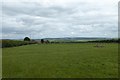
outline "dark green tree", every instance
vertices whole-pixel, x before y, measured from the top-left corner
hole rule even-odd
[[[41,43],[44,43],[44,39],[41,39]]]
[[[24,40],[25,41],[30,41],[30,38],[29,37],[25,37]]]

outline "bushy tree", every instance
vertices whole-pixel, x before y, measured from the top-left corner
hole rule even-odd
[[[44,43],[44,39],[41,39],[41,43]]]
[[[30,38],[29,37],[25,37],[24,40],[25,41],[30,41]]]

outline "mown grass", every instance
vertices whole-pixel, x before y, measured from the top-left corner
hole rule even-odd
[[[3,63],[3,77],[6,78],[114,78],[118,77],[118,44],[110,43],[112,44],[104,44],[105,47],[101,48],[92,47],[95,46],[95,43],[82,43],[80,44],[48,44],[30,45],[17,47],[9,48],[4,48],[3,51],[2,55]]]

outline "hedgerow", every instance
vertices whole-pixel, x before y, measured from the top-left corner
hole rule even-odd
[[[2,40],[2,48],[9,47],[13,47],[25,45],[34,44],[37,42],[29,41],[24,41],[12,40]]]

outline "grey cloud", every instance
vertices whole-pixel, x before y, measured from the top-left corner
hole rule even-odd
[[[28,34],[28,35],[30,34],[34,36],[34,38],[45,37],[55,37],[74,36],[72,37],[81,36],[98,36],[103,37],[101,36],[112,37],[116,37],[117,29],[117,12],[116,8],[118,7],[112,7],[110,10],[108,7],[106,8],[102,6],[94,4],[95,5],[91,5],[94,3],[89,4],[89,2],[76,2],[69,4],[67,3],[64,7],[62,4],[58,4],[60,5],[54,3],[53,5],[42,5],[42,3],[30,2],[21,2],[17,3],[11,2],[5,2],[3,5],[3,31],[4,35],[12,35],[8,37],[13,37],[13,35],[19,35],[24,36]]]
[[[25,14],[35,16],[50,17],[54,17],[58,16],[63,13],[64,15],[64,13],[69,14],[71,13],[71,9],[60,6],[54,5],[56,6],[45,7],[41,5],[39,5],[35,3],[17,3],[15,3],[19,5],[14,5],[14,2],[13,5],[8,5],[11,3],[4,3],[3,6],[3,13],[9,15],[10,15],[14,16],[17,15],[15,16]],[[27,6],[25,5],[27,4]]]

